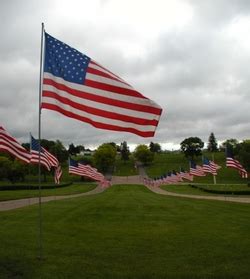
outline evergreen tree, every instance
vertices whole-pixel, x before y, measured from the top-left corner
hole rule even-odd
[[[130,150],[129,152],[129,147],[127,146],[127,142],[125,141],[121,143],[121,149],[120,147],[121,152],[121,156],[122,160],[126,161],[129,160]]]
[[[219,151],[218,150],[218,144],[213,132],[211,132],[211,133],[208,140],[208,148],[207,146],[208,151],[213,152]]]

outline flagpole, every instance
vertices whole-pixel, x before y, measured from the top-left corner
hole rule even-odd
[[[38,131],[39,151],[39,156],[38,173],[39,193],[39,256],[38,256],[40,260],[43,258],[43,254],[42,237],[42,216],[41,197],[41,102],[42,88],[43,68],[43,50],[44,30],[44,23],[42,23],[41,32],[41,41],[40,60],[40,67],[39,86],[39,116]]]
[[[214,185],[217,184],[216,179],[216,175],[213,174],[213,177]],[[213,163],[214,161],[214,154],[213,152],[212,157]]]

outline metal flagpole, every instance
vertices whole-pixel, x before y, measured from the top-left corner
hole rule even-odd
[[[42,235],[42,217],[41,198],[41,143],[40,145],[41,139],[41,98],[43,71],[43,50],[44,30],[44,23],[42,23],[41,34],[41,42],[40,61],[40,68],[39,87],[39,119],[38,132],[39,152],[39,157],[38,172],[39,192],[39,256],[38,256],[40,260],[43,258],[43,254]]]
[[[213,178],[214,184],[218,183],[216,181],[216,177],[213,173]],[[212,154],[212,159],[214,163],[214,154]]]

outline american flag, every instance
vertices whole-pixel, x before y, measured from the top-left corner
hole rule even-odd
[[[30,153],[13,137],[2,127],[0,125],[0,151],[6,152],[12,155],[17,158],[26,163],[30,163]]]
[[[99,172],[98,171],[98,170],[94,168],[89,165],[86,165],[82,163],[78,163],[79,167],[82,171],[82,175],[93,179],[93,180],[100,181],[104,180],[105,179],[103,175]]]
[[[204,157],[203,160],[203,171],[206,173],[211,173],[213,175],[217,175],[217,170],[221,167],[218,165],[214,162],[209,160],[208,158]]]
[[[69,159],[69,174],[73,174],[81,176],[83,174],[81,174],[82,172],[78,165],[78,162],[70,158]]]
[[[233,153],[228,150],[227,149],[226,160],[226,166],[232,168],[237,169],[242,178],[248,178],[248,174],[245,168],[241,165],[239,161],[235,159],[234,158],[232,154]]]
[[[30,146],[31,158],[30,162],[36,164],[40,163],[39,162],[39,149],[40,151],[40,161],[41,165],[42,165],[48,170],[52,169],[51,168],[51,166],[50,161],[45,152],[43,148],[42,149],[38,141],[31,135],[31,141]]]
[[[133,133],[143,137],[153,137],[160,118],[162,110],[160,106],[137,91],[122,79],[105,68],[90,58],[64,43],[45,33],[45,56],[42,101],[41,107],[47,109],[56,111],[68,117],[76,119],[88,123],[97,128],[117,131],[121,131]]]
[[[198,165],[195,165],[197,164],[193,161],[190,161],[190,175],[197,176],[205,176],[205,174],[202,167]]]
[[[185,169],[181,168],[180,173],[181,178],[184,179],[191,181],[193,181],[193,175],[192,175],[184,170]]]
[[[104,181],[105,179],[104,175],[99,172],[98,171],[98,170],[94,168],[89,165],[85,165],[70,158],[69,161],[69,173],[72,174],[88,177],[96,181]]]
[[[60,165],[55,168],[54,178],[55,184],[60,184],[60,179],[62,175],[62,169]]]

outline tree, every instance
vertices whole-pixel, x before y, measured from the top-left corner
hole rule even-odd
[[[159,143],[156,143],[150,142],[149,148],[151,152],[152,152],[156,153],[161,152],[161,147]]]
[[[138,145],[135,150],[134,153],[135,158],[142,163],[146,165],[151,164],[154,158],[154,153],[150,151],[149,147],[146,145]]]
[[[211,132],[211,133],[208,140],[208,148],[207,146],[208,151],[213,152],[217,152],[218,150],[218,144],[213,132]]]
[[[9,174],[11,171],[11,162],[7,157],[1,156],[0,157],[0,180],[7,179],[9,175]]]
[[[75,147],[73,143],[72,142],[69,146],[68,151],[69,154],[74,156],[78,154],[79,153],[79,149],[76,145]]]
[[[245,169],[249,172],[250,170],[250,140],[244,140],[243,142],[238,144],[236,148],[236,153],[238,154],[237,156],[239,160]]]
[[[228,148],[232,151],[235,149],[238,144],[238,140],[236,139],[229,139],[225,141],[221,144],[220,149],[223,151],[227,150],[225,149]]]
[[[187,138],[183,141],[182,141],[180,145],[181,145],[181,149],[185,156],[186,157],[193,160],[195,156],[200,156],[202,153],[202,148],[204,147],[204,143],[200,138],[196,137],[191,137]]]
[[[129,160],[130,150],[129,152],[129,147],[127,146],[127,142],[125,141],[121,143],[120,151],[121,153],[121,158],[124,162],[125,161]]]
[[[93,160],[96,167],[101,171],[106,172],[112,168],[114,166],[116,154],[116,148],[112,145],[108,143],[105,143],[98,147],[93,156]]]

